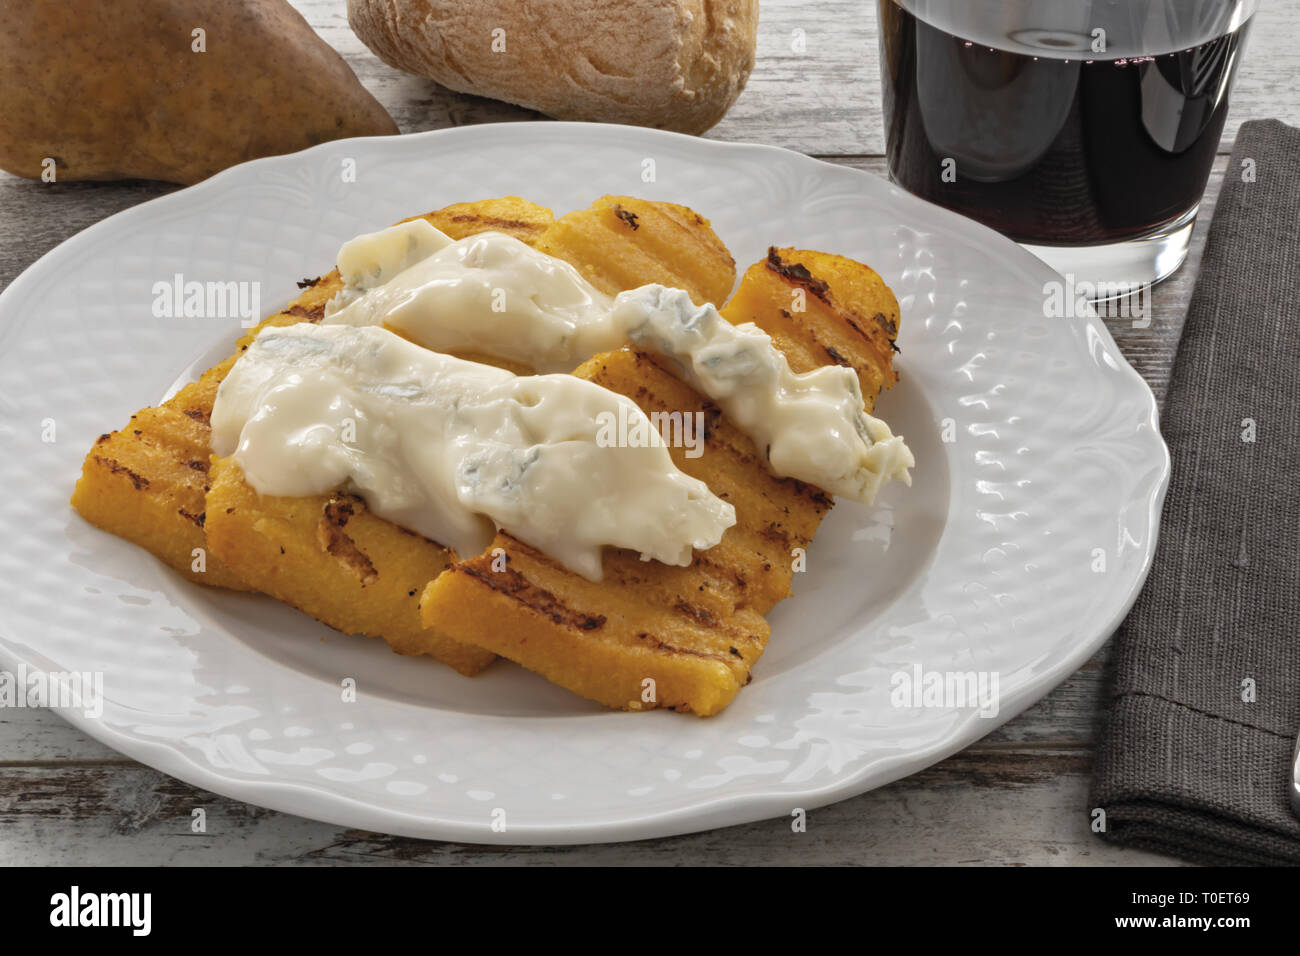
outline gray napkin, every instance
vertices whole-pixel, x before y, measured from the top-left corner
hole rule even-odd
[[[1245,123],[1240,130],[1210,230],[1161,420],[1174,464],[1153,569],[1138,602],[1116,637],[1107,725],[1097,755],[1091,806],[1105,809],[1106,840],[1213,864],[1300,864],[1300,822],[1291,814],[1285,793],[1300,719],[1300,131],[1272,120]],[[1253,160],[1254,182],[1244,181],[1244,161]]]

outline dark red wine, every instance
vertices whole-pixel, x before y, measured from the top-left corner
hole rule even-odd
[[[985,223],[1019,241],[1045,245],[1088,245],[1123,241],[1145,235],[1186,215],[1201,200],[1229,109],[1229,92],[1250,20],[1221,19],[1234,3],[1185,0],[1180,9],[1184,20],[1164,26],[1158,38],[1151,38],[1150,16],[1140,21],[1132,11],[1155,4],[1135,0],[1122,10],[1129,19],[1089,24],[1087,5],[1067,0],[1031,4],[1041,23],[1051,24],[1055,6],[1061,28],[1005,29],[1011,2],[992,23],[981,23],[980,0],[881,0],[881,58],[889,170],[895,181],[913,193]],[[1196,45],[1161,50],[1160,43],[1177,43],[1179,36],[1199,35]]]

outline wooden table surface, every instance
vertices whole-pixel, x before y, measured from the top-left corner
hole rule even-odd
[[[0,708],[0,864],[192,864],[406,862],[601,864],[783,863],[790,864],[1172,864],[1174,860],[1108,846],[1089,832],[1088,786],[1105,688],[1106,647],[1045,699],[965,751],[921,773],[867,794],[809,813],[807,833],[795,834],[784,818],[686,836],[633,843],[562,848],[492,847],[417,841],[323,824],[238,803],[191,787],[106,749],[46,710]],[[757,64],[744,94],[709,138],[780,145],[879,175],[885,175],[874,4],[866,0],[762,0]],[[1239,123],[1269,116],[1300,125],[1300,11],[1295,4],[1266,0],[1252,32],[1188,264],[1154,291],[1151,327],[1137,331],[1127,319],[1109,323],[1122,350],[1159,396],[1163,395],[1213,207]],[[0,174],[0,289],[56,244],[106,216],[175,189],[158,183],[42,184]],[[456,94],[384,66],[356,39],[347,26],[343,0],[294,0],[300,10],[392,114],[404,133],[474,123],[536,118],[526,110]],[[207,833],[190,833],[191,810],[206,807]],[[791,39],[802,29],[807,49],[796,54]]]

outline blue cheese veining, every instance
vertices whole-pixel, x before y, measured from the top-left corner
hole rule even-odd
[[[609,297],[590,284],[571,266],[505,234],[489,232],[454,241],[422,219],[350,240],[341,251],[338,264],[347,286],[327,307],[326,322],[359,326],[383,325],[427,349],[476,352],[526,364],[541,372],[568,372],[593,355],[633,343],[670,358],[684,379],[719,405],[732,423],[747,433],[766,454],[774,474],[804,480],[832,493],[870,503],[883,483],[893,478],[909,482],[914,459],[903,439],[866,411],[856,373],[836,365],[796,374],[766,333],[753,324],[732,325],[711,305],[695,306],[686,292],[652,284]]]
[[[733,326],[712,305],[696,306],[684,290],[649,285],[617,295],[609,312],[611,324],[624,329],[628,340],[671,359],[682,379],[713,400],[723,410],[729,421],[750,436],[759,450],[765,450],[773,474],[804,480],[834,494],[870,504],[885,481],[898,478],[909,484],[914,458],[901,436],[894,436],[886,423],[866,412],[859,380],[853,370],[839,366],[824,366],[805,373],[793,373],[785,355],[774,346],[768,334],[751,322]]]
[[[639,447],[605,447],[598,439],[598,422],[605,414],[646,417],[630,399],[570,375],[523,376],[427,350],[379,327],[318,326],[307,323],[263,330],[235,364],[220,387],[212,414],[214,452],[234,456],[250,485],[262,494],[306,497],[342,488],[359,494],[376,514],[470,556],[483,553],[500,527],[592,580],[600,580],[602,546],[627,548],[668,564],[689,565],[693,549],[712,548],[735,522],[734,507],[716,497],[704,483],[677,470],[662,440]],[[381,277],[387,265],[376,261]]]

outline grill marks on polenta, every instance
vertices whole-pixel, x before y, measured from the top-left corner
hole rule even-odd
[[[750,439],[727,421],[708,400],[670,373],[668,361],[641,350],[626,348],[588,360],[573,373],[629,397],[647,413],[704,411],[709,422],[703,456],[689,459],[682,448],[668,448],[676,465],[736,507],[737,522],[714,548],[696,554],[689,568],[640,561],[636,554],[613,548],[605,552],[603,582],[590,582],[503,533],[497,536],[490,553],[456,564],[430,584],[422,600],[423,621],[461,640],[491,649],[577,693],[613,707],[638,710],[661,706],[708,716],[723,708],[747,682],[770,634],[763,614],[790,593],[793,547],[806,547],[831,502],[822,492],[796,481],[774,477]],[[513,603],[489,582],[502,557],[511,573],[520,576],[538,591],[512,590]],[[580,633],[560,622],[601,613],[606,620],[598,630]],[[517,595],[545,594],[545,606],[560,618],[549,617]]]
[[[696,458],[669,444],[675,465],[736,507],[737,522],[715,548],[696,553],[689,568],[642,561],[632,551],[605,549],[603,582],[591,582],[503,531],[488,552],[460,560],[443,546],[374,516],[361,499],[338,492],[306,499],[258,496],[230,459],[209,458],[211,408],[219,383],[261,327],[240,338],[235,353],[162,405],[136,414],[126,429],[100,437],[88,457],[72,503],[91,521],[152,551],[196,582],[262,590],[342,631],[383,637],[397,653],[431,655],[468,676],[502,654],[583,696],[626,710],[666,708],[708,716],[721,710],[748,681],[770,635],[764,614],[790,593],[794,549],[807,547],[833,500],[817,487],[771,475],[764,450],[728,422],[717,406],[679,380],[667,359],[630,347],[591,359],[573,373],[629,397],[645,411],[703,415],[704,454]],[[573,264],[593,284],[609,294],[653,282],[686,289],[697,303],[723,303],[735,283],[735,261],[704,218],[686,207],[611,196],[561,218],[517,196],[447,207],[423,217],[455,239],[487,230],[503,231]],[[748,270],[722,313],[733,323],[753,321],[767,332],[797,372],[832,363],[855,369],[869,410],[879,390],[896,380],[891,364],[898,324],[898,303],[873,270],[837,255],[776,248]],[[337,271],[299,284],[303,294],[262,326],[321,320],[326,302],[342,287]],[[193,548],[211,549],[205,573],[189,568]],[[795,289],[803,291],[804,311],[793,308]]]
[[[722,304],[735,282],[735,264],[730,254],[705,219],[686,207],[621,196],[601,198],[588,209],[573,212],[559,219],[536,244],[539,250],[571,263],[593,286],[610,295],[645,284],[654,283],[685,289],[696,303]]]
[[[765,459],[747,435],[729,423],[711,402],[672,374],[669,361],[639,349],[627,348],[587,362],[573,373],[632,398],[645,413],[680,411],[686,415],[700,410],[713,425],[706,430],[703,455],[692,459],[682,447],[669,447],[675,465],[687,474],[705,482],[714,493],[735,507],[738,521],[709,553],[735,569],[748,584],[748,600],[763,614],[790,593],[790,548],[807,546],[831,501],[825,494],[799,481],[772,476]]]
[[[343,632],[383,638],[397,653],[432,656],[466,675],[473,675],[493,660],[494,654],[421,626],[418,596],[428,581],[446,569],[454,556],[445,548],[374,515],[359,497],[337,493],[308,497],[261,496],[246,483],[238,466],[230,458],[212,458],[212,486],[208,496],[207,536],[210,549],[258,589]]]
[[[101,437],[87,457],[71,503],[90,523],[147,549],[195,583],[245,590],[250,589],[236,572],[208,550],[205,523],[194,520],[205,513],[207,482],[184,470],[190,460],[207,461],[210,451],[210,417],[217,389],[238,356],[264,327],[321,320],[327,302],[343,287],[336,269],[326,275],[297,283],[303,291],[294,302],[239,338],[233,353],[160,406],[139,411],[125,429]],[[481,231],[477,224],[488,221],[528,243],[543,233],[555,221],[550,210],[514,196],[475,203],[458,203],[422,217],[456,239]],[[126,472],[114,471],[111,462],[129,471],[136,479],[124,484]]]
[[[771,247],[766,258],[746,269],[735,295],[720,311],[731,323],[753,322],[769,334],[775,345],[785,353],[792,369],[800,373],[831,363],[854,368],[869,412],[881,389],[891,387],[898,378],[892,367],[899,317],[898,302],[882,279],[871,268],[845,257],[813,251]]]
[[[234,462],[219,459],[210,500],[237,501],[234,510],[210,508],[215,514],[207,533],[213,549],[261,589],[342,630],[382,637],[401,653],[427,653],[470,673],[492,658],[492,649],[457,638],[449,628],[422,624],[418,595],[454,558],[448,550],[376,517],[355,500],[345,522],[321,523],[325,499],[280,499],[252,494]],[[522,230],[516,223],[540,223],[545,217],[520,213],[517,199],[497,201],[517,210],[510,216],[475,204],[452,207],[429,216],[431,223],[449,233],[467,234],[481,226],[501,227],[500,219],[511,219],[518,239],[538,230]],[[525,607],[546,606],[543,598],[507,577],[497,598],[512,592],[533,602],[527,605],[516,599],[506,604],[517,615]],[[728,255],[715,283],[728,290],[734,281],[734,269]],[[584,609],[573,620],[590,623],[602,613],[598,608]],[[644,239],[658,226],[647,224],[635,230]],[[497,619],[498,627],[512,627],[511,620]],[[706,246],[721,243],[711,234]],[[337,272],[321,283],[337,282]],[[473,358],[503,365],[483,355]],[[652,280],[636,277],[633,286]]]
[[[316,534],[318,543],[326,552],[334,557],[357,578],[362,587],[375,582],[379,576],[374,564],[366,553],[360,549],[346,531],[347,522],[354,515],[356,506],[362,500],[354,496],[338,494],[330,497],[323,508]]]
[[[502,533],[490,553],[453,565],[426,588],[421,604],[423,621],[464,641],[493,650],[579,694],[610,706],[636,710],[660,706],[707,716],[721,710],[747,682],[770,634],[763,614],[790,593],[795,548],[806,548],[832,501],[822,489],[770,474],[765,455],[709,402],[672,374],[670,362],[641,350],[626,348],[590,360],[573,373],[630,397],[646,412],[705,413],[704,455],[688,459],[684,449],[669,446],[675,464],[735,507],[737,522],[714,548],[697,553],[687,569],[643,562],[625,551],[606,550],[603,582],[589,582]],[[732,322],[754,321],[767,331],[798,372],[832,362],[855,368],[869,408],[881,388],[893,383],[891,331],[897,328],[897,302],[872,270],[848,260],[792,250],[776,251],[749,269],[723,313]],[[615,204],[583,214],[553,245],[554,253],[567,256],[586,232],[623,230],[625,243],[642,234],[653,219],[620,197]],[[597,614],[603,618],[600,628],[575,628],[569,624]],[[793,312],[792,287],[804,290],[805,311]],[[877,313],[895,324],[875,322],[878,334],[863,331]],[[508,573],[509,586],[493,581],[493,574]],[[619,210],[635,212],[636,229]]]

